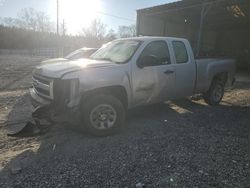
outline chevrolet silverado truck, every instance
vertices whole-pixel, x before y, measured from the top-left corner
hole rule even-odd
[[[48,105],[57,111],[64,112],[68,114],[79,114],[83,126],[87,127],[90,133],[99,136],[104,136],[112,134],[118,130],[124,125],[126,114],[126,110],[139,106],[162,102],[194,95],[195,94],[202,94],[205,102],[211,105],[216,105],[220,103],[224,94],[224,87],[227,85],[232,85],[234,81],[235,63],[233,59],[210,58],[204,59],[195,59],[194,55],[188,40],[180,38],[158,37],[135,37],[137,38],[119,39],[111,42],[105,45],[87,59],[70,60],[56,63],[38,66],[34,69],[32,77],[33,81],[33,86],[30,91],[33,106]]]

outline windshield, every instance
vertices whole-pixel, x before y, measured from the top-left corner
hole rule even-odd
[[[91,59],[102,60],[106,60],[111,61],[115,63],[124,63],[128,61],[130,59],[137,49],[140,43],[139,41],[133,40],[119,40],[121,41],[116,41],[108,43],[90,57]]]

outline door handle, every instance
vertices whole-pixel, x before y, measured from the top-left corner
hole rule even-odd
[[[171,70],[167,70],[163,73],[166,74],[173,74],[175,72]]]

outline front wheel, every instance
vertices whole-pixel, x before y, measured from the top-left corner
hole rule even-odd
[[[211,85],[209,89],[203,96],[204,99],[207,104],[212,105],[218,105],[221,101],[224,95],[224,86],[223,82],[216,80],[214,80]]]
[[[107,136],[112,134],[118,131],[124,125],[125,117],[125,110],[123,104],[116,98],[110,95],[95,95],[97,96],[92,97],[86,101],[86,103],[83,108],[84,118],[84,122],[89,132],[94,135],[99,136]]]

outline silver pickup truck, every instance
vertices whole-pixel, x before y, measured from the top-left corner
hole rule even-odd
[[[125,120],[126,110],[138,106],[162,102],[168,100],[176,99],[197,94],[202,94],[205,102],[211,105],[219,104],[224,94],[224,88],[226,84],[233,84],[235,69],[235,64],[233,59],[195,59],[190,45],[188,40],[180,38],[154,37],[136,37],[138,38],[119,39],[106,44],[88,59],[81,59],[70,61],[59,62],[52,64],[42,65],[36,68],[33,72],[33,86],[30,90],[32,101],[34,106],[40,105],[49,105],[55,110],[68,113],[79,114],[82,119],[82,126],[86,126],[90,133],[100,136],[112,134],[121,128]]]

